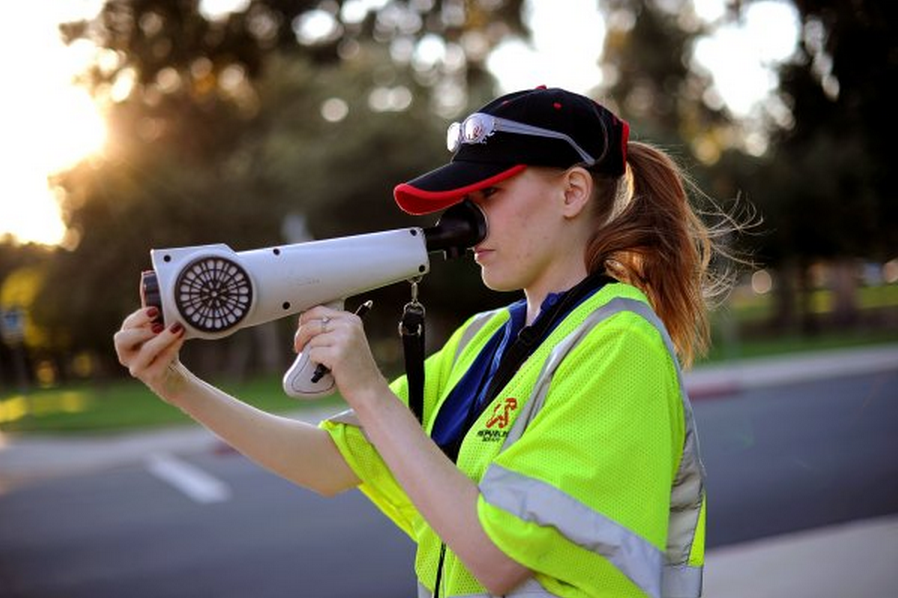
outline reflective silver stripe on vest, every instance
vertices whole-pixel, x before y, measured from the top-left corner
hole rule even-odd
[[[493,317],[505,310],[503,308],[493,310],[476,314],[463,332],[458,344],[455,355],[454,362],[457,362],[461,354],[466,347],[476,335]]]
[[[702,569],[687,564],[699,518],[703,493],[704,470],[700,458],[692,411],[672,342],[663,324],[651,308],[643,302],[619,297],[612,300],[587,316],[583,322],[554,348],[545,362],[530,397],[510,430],[503,446],[503,451],[520,437],[544,404],[553,376],[566,355],[583,340],[597,324],[615,314],[625,311],[634,312],[654,326],[661,334],[676,370],[683,404],[685,432],[683,453],[672,487],[667,548],[664,555],[644,539],[551,486],[538,480],[530,479],[492,464],[483,478],[480,489],[487,502],[512,513],[524,520],[544,525],[552,525],[572,541],[605,557],[647,594],[654,597],[687,598],[701,596]]]
[[[678,382],[683,403],[685,432],[683,454],[673,482],[669,520],[667,548],[662,580],[662,596],[666,598],[693,598],[701,595],[703,568],[689,566],[688,561],[699,520],[704,492],[705,470],[700,458],[700,449],[695,427],[693,411],[686,390],[682,373],[677,362],[673,343],[659,317],[646,304],[631,300],[619,299],[631,304],[628,309],[638,314],[654,326],[660,333],[676,367]]]
[[[530,578],[517,587],[510,593],[502,595],[505,598],[552,598],[557,596],[544,589],[540,583],[534,578]],[[493,594],[485,593],[455,595],[446,598],[496,598]],[[417,594],[418,598],[432,598],[433,594],[422,584],[418,583]]]
[[[663,556],[660,550],[630,530],[580,502],[550,484],[513,472],[493,463],[487,470],[480,487],[484,499],[490,504],[513,514],[524,521],[546,527],[554,527],[569,540],[581,547],[604,557],[648,595],[655,597],[660,596],[660,574],[663,564]]]

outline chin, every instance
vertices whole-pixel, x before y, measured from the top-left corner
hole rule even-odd
[[[519,284],[496,275],[495,273],[491,274],[484,269],[482,269],[481,276],[484,286],[493,291],[500,292],[510,292],[519,290],[524,287]]]

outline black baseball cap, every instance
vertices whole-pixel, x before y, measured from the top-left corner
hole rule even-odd
[[[581,163],[592,171],[613,176],[621,176],[625,170],[629,125],[599,103],[585,96],[557,88],[539,88],[509,93],[489,102],[466,120],[475,136],[459,143],[450,163],[394,187],[394,197],[398,205],[407,213],[419,215],[441,210],[461,201],[469,193],[492,186],[521,172],[529,165],[567,168]],[[488,124],[487,131],[482,130],[482,123]]]

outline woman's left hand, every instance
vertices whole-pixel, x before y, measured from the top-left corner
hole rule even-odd
[[[328,367],[340,392],[350,405],[356,407],[355,402],[361,400],[373,390],[382,391],[388,386],[374,359],[369,346],[360,317],[350,312],[337,310],[322,306],[318,306],[300,314],[299,325],[294,337],[294,349],[298,352],[305,351],[311,361]]]

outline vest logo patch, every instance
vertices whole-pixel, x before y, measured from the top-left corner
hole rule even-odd
[[[511,413],[513,411],[518,408],[518,400],[513,397],[509,397],[494,407],[493,408],[493,413],[487,421],[486,419],[486,427],[489,428],[496,427],[502,430],[508,425],[508,417]]]
[[[505,399],[502,403],[497,404],[494,408],[492,413],[486,424],[486,428],[491,428],[496,427],[500,429],[504,429],[508,425],[511,412],[517,408],[518,404],[517,399],[510,397]]]
[[[518,407],[518,400],[512,397],[508,397],[503,401],[495,405],[491,414],[485,423],[486,429],[482,429],[477,432],[477,436],[484,442],[494,442],[503,440],[508,435],[508,431],[505,429],[509,423],[511,413]]]

